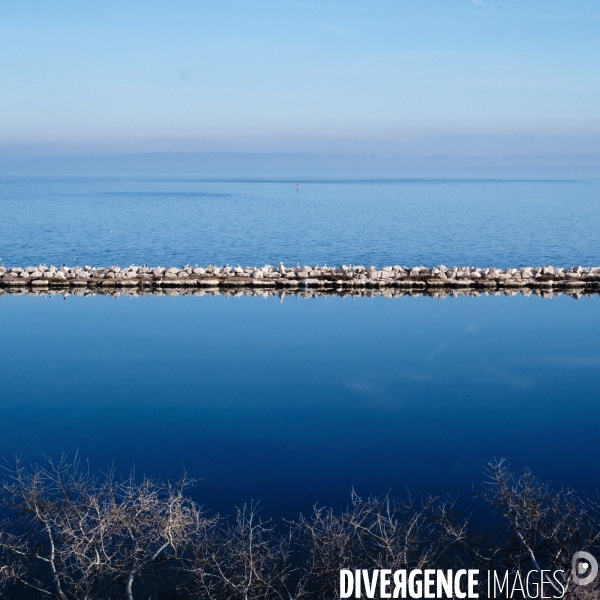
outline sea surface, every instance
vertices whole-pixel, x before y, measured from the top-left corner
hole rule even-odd
[[[347,504],[352,488],[361,494],[447,493],[468,506],[488,460],[507,456],[516,470],[527,466],[546,481],[592,491],[600,486],[600,297],[527,297],[522,296],[361,298],[323,297],[144,296],[37,297],[0,295],[0,457],[19,455],[34,461],[78,452],[95,469],[117,468],[174,479],[185,471],[199,480],[193,494],[206,508],[230,515],[243,502],[261,501],[264,515],[294,517],[317,504],[337,507]],[[3,180],[0,184],[0,256],[5,264],[39,263],[140,264],[309,263],[522,265],[527,264],[600,264],[600,184],[592,179],[504,181],[488,180],[301,181],[299,194],[294,181],[204,181],[132,178],[95,180]]]
[[[0,178],[0,265],[52,264],[129,265],[238,264],[245,265],[284,264],[356,264],[382,266],[387,264],[496,266],[500,268],[550,264],[561,266],[600,264],[600,177],[592,174],[517,174],[512,176],[492,174],[468,178],[423,176],[390,178],[336,179],[313,178],[287,179],[278,178],[217,180],[176,177]]]

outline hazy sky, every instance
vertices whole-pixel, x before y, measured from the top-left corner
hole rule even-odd
[[[412,139],[425,135],[512,134],[559,135],[600,134],[600,2],[596,0],[256,0],[1,0],[0,11],[0,148],[3,153],[36,153],[49,148],[66,152],[183,150],[214,151],[404,152]]]

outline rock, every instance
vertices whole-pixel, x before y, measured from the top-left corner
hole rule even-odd
[[[166,286],[185,287],[189,287],[196,286],[199,280],[195,279],[191,279],[188,277],[182,277],[184,278],[176,277],[178,278],[164,279],[162,280],[161,285]]]
[[[202,278],[204,279],[200,279],[196,280],[196,284],[199,286],[206,287],[214,287],[219,285],[220,281],[219,279],[213,278]]]
[[[319,285],[319,280],[314,278],[304,278],[306,279],[302,279],[299,283],[300,286],[305,287]]]
[[[10,275],[2,277],[2,284],[9,286],[24,286],[28,285],[28,278],[16,277]]]
[[[12,268],[0,267],[0,280],[4,286],[32,287],[37,280],[36,286],[43,287],[46,281],[55,288],[66,285],[66,279],[75,289],[101,285],[137,288],[165,285],[171,288],[184,286],[194,287],[234,286],[238,289],[257,287],[301,287],[359,288],[363,287],[380,288],[446,289],[494,288],[498,286],[505,290],[526,286],[534,290],[550,290],[562,287],[575,288],[587,288],[596,292],[600,287],[600,267],[588,267],[574,266],[567,270],[550,266],[513,268],[501,270],[494,268],[481,269],[467,266],[447,268],[443,265],[432,268],[418,266],[411,268],[399,266],[384,266],[379,270],[373,266],[368,267],[343,265],[337,268],[323,266],[287,268],[281,262],[275,270],[268,264],[263,267],[232,267],[227,265],[221,269],[210,265],[205,268],[185,266],[181,268],[143,267],[131,266],[121,270],[118,266],[94,268],[89,266],[71,268],[64,266],[58,269],[44,265]],[[390,291],[392,295],[401,295],[406,292]],[[236,294],[244,294],[248,292],[240,291]]]
[[[251,280],[251,284],[255,287],[274,287],[277,285],[275,280],[262,277],[263,278],[255,278]],[[288,286],[292,284],[297,285],[297,282],[295,281],[292,282],[288,280],[284,280],[284,284]]]

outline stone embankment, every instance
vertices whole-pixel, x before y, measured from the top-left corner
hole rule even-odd
[[[199,267],[150,267],[146,266],[112,267],[57,267],[42,265],[27,267],[0,268],[0,287],[37,289],[56,288],[110,290],[117,288],[157,289],[168,288],[213,288],[246,289],[267,288],[330,291],[391,288],[416,291],[457,290],[502,290],[519,289],[600,291],[600,267],[585,267],[557,268],[550,266],[507,269],[439,266],[434,268],[420,267],[388,266],[383,268],[342,265],[338,267],[316,266],[280,266],[248,267],[215,266]]]

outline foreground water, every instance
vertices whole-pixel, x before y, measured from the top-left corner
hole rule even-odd
[[[215,180],[176,176],[145,178],[0,178],[0,265],[54,264],[127,265],[132,263],[157,265],[208,264],[294,264],[353,264],[464,265],[508,267],[551,264],[561,266],[600,264],[600,178],[591,174],[521,174],[511,175],[442,176],[348,179],[301,178],[300,193],[296,192],[296,180],[279,178]]]
[[[599,481],[600,345],[599,297],[541,299],[536,297],[426,298],[298,298],[154,297],[128,298],[56,296],[50,299],[8,295],[0,298],[0,456],[22,454],[31,459],[79,451],[97,469],[113,463],[123,472],[135,463],[137,471],[175,478],[184,468],[200,479],[195,497],[209,508],[230,514],[233,506],[252,499],[263,501],[265,514],[296,516],[316,503],[344,506],[353,486],[359,493],[412,491],[457,494],[468,504],[472,484],[480,481],[486,460],[509,456],[515,469],[527,465],[544,479],[592,491]]]

